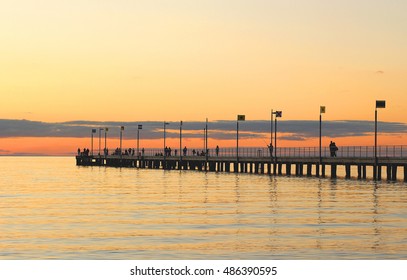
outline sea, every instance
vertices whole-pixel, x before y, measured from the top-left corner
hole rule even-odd
[[[407,259],[407,184],[402,182],[377,182],[370,180],[315,178],[208,172],[125,168],[76,166],[75,157],[14,157],[2,156],[0,160],[0,259],[13,260],[176,260],[332,260],[344,260]]]

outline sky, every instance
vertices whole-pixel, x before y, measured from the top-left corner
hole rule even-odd
[[[281,133],[282,145],[318,145],[315,136],[306,133],[308,121],[318,121],[320,105],[327,107],[323,119],[328,122],[354,121],[367,123],[366,134],[354,133],[360,128],[351,125],[342,135],[340,128],[325,131],[324,142],[335,136],[344,144],[356,143],[370,146],[373,142],[370,131],[374,118],[375,100],[386,100],[386,108],[379,111],[384,144],[405,144],[403,130],[407,119],[407,56],[405,51],[407,47],[407,2],[403,0],[382,1],[378,0],[299,0],[295,1],[253,0],[196,1],[186,0],[137,1],[125,0],[27,0],[4,1],[0,5],[0,124],[0,129],[10,133],[0,133],[0,154],[67,152],[77,146],[88,145],[89,139],[72,130],[70,135],[39,134],[31,131],[37,129],[37,122],[56,127],[62,123],[83,121],[88,132],[95,125],[130,123],[178,122],[203,123],[207,117],[211,123],[236,120],[237,114],[244,114],[248,122],[264,121],[266,131],[271,109],[284,111],[281,123],[289,127],[289,121],[301,121],[302,131]],[[259,138],[268,138],[265,133],[247,140],[247,145],[260,145]],[[8,127],[13,122],[14,131],[26,130],[25,134],[12,133]],[[401,124],[403,129],[384,134],[395,128],[394,123]],[[219,134],[213,134],[213,142],[224,140]],[[160,143],[152,135],[150,146]],[[200,129],[200,124],[190,130]],[[229,132],[231,141],[235,136]]]

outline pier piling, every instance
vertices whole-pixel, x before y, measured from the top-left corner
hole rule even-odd
[[[181,158],[177,157],[147,156],[140,157],[124,156],[102,156],[76,156],[76,165],[81,166],[104,166],[152,169],[179,170],[194,170],[212,172],[224,172],[245,173],[276,175],[292,175],[294,165],[296,176],[304,176],[304,165],[306,165],[306,176],[309,177],[313,176],[326,178],[326,165],[330,165],[330,177],[334,179],[338,177],[338,166],[344,166],[345,172],[344,176],[348,179],[352,176],[351,172],[353,167],[357,167],[357,179],[367,179],[367,166],[374,168],[376,165],[376,180],[382,180],[382,167],[386,167],[386,179],[389,181],[396,181],[398,168],[399,166],[403,167],[404,182],[407,182],[407,158],[397,159],[386,158],[384,159],[379,158],[376,164],[373,158],[309,158],[305,157],[293,158],[288,157],[270,158],[243,158],[238,162],[236,159],[224,157],[209,157],[207,158],[194,156]]]

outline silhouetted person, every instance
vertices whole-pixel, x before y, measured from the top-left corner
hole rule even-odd
[[[269,144],[271,145],[267,145],[268,149],[269,149],[270,157],[273,157],[273,148],[274,150],[272,143]]]
[[[219,146],[217,145],[215,150],[216,152],[216,156],[219,156]]]
[[[336,152],[338,149],[335,143],[336,142],[332,142],[331,140],[329,147],[330,151],[330,156],[332,157],[336,157]]]
[[[183,154],[185,157],[187,153],[187,149],[186,145],[183,149]]]
[[[335,142],[333,143],[334,157],[338,156],[336,154],[337,150],[338,152],[338,147],[337,147]]]

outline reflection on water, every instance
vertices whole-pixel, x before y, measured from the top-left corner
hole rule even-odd
[[[250,259],[407,259],[407,185],[399,183],[288,177],[275,177],[264,175],[237,174],[88,167],[76,167],[73,158],[33,157],[2,157],[0,163],[0,258],[7,259]]]

